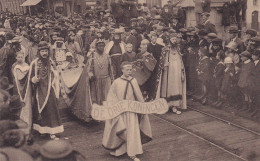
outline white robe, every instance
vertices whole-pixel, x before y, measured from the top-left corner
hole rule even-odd
[[[103,140],[102,142],[104,147],[107,149],[112,150],[111,154],[118,156],[122,155],[126,153],[130,156],[134,156],[138,154],[143,154],[142,143],[146,143],[151,140],[152,136],[151,132],[151,128],[148,115],[139,115],[135,113],[129,112],[125,112],[115,118],[106,121],[105,126]],[[129,83],[127,88],[127,83],[126,79],[130,80],[130,78],[126,78],[123,76],[114,81],[108,93],[107,102],[114,104],[124,99],[124,95],[126,96],[125,100],[137,100],[143,102],[144,100],[136,79],[132,79],[131,82],[133,86]],[[126,95],[124,94],[127,89]],[[135,97],[134,95],[135,92]]]

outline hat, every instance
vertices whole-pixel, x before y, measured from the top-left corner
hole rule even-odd
[[[255,44],[260,44],[260,37],[254,37],[249,40],[251,41]]]
[[[224,63],[227,64],[233,63],[233,61],[231,57],[227,57],[224,59]]]
[[[0,88],[7,91],[11,89],[12,87],[13,89],[13,85],[11,85],[10,86],[9,81],[7,77],[2,77],[0,80]]]
[[[40,147],[40,154],[44,157],[50,159],[61,159],[67,156],[73,152],[73,147],[72,149],[71,143],[70,145],[67,141],[61,140],[53,140],[49,141]]]
[[[141,20],[145,19],[141,16],[137,17],[137,20]]]
[[[134,22],[138,20],[135,18],[133,18],[129,21]]]
[[[33,161],[33,158],[27,153],[20,149],[15,148],[11,147],[7,147],[5,148],[1,148],[0,153],[0,160],[3,161]]]
[[[183,28],[182,27],[179,31],[183,33],[186,33],[187,31],[187,29]]]
[[[260,48],[259,48],[253,51],[255,52],[251,53],[253,54],[251,55],[260,56]]]
[[[148,34],[149,37],[156,36],[157,36],[157,33],[153,31],[151,31],[150,34]]]
[[[113,33],[116,34],[121,34],[122,33],[122,29],[121,31],[118,27],[117,29],[115,29]]]
[[[208,34],[206,30],[204,29],[202,29],[198,31],[198,35],[201,36],[206,36]]]
[[[247,51],[244,51],[238,55],[242,56],[240,57],[244,57],[251,58],[251,54]]]
[[[254,29],[247,29],[246,32],[246,34],[248,34],[252,36],[253,37],[255,37],[257,35],[257,31]]]
[[[188,32],[195,31],[195,28],[193,27],[188,27],[187,30]]]
[[[162,20],[161,16],[159,15],[155,15],[153,19],[156,20]]]
[[[146,45],[150,43],[151,42],[147,39],[143,39],[141,42],[141,45]]]
[[[237,50],[237,44],[235,42],[231,41],[231,43],[230,41],[228,45],[225,46],[228,48],[233,50]]]
[[[5,38],[6,36],[6,41],[11,40],[16,36],[12,33],[8,32],[7,34],[6,32]]]
[[[162,31],[164,27],[160,25],[159,25],[155,28],[159,31]]]
[[[20,42],[18,43],[22,42],[22,40],[19,36],[15,36],[10,42],[15,43],[16,42]]]
[[[218,38],[214,38],[212,41],[212,44],[215,45],[222,45],[222,39]]]
[[[209,39],[213,39],[217,38],[217,35],[214,33],[210,33],[207,35]]]
[[[25,106],[25,103],[23,102],[21,102],[19,95],[13,95],[13,97],[12,95],[10,99],[9,108],[10,112],[14,112],[15,113],[16,112]]]
[[[49,44],[45,41],[41,41],[38,45],[38,51],[45,49],[49,49]]]
[[[229,33],[238,33],[239,31],[237,26],[230,26]]]
[[[204,12],[200,15],[202,16],[206,16],[209,17],[210,15],[210,13],[208,12]]]

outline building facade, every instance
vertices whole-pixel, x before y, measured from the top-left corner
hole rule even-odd
[[[260,10],[260,0],[247,0],[247,4],[246,19],[246,24],[248,28],[252,28],[258,30],[256,31],[260,31],[260,14],[259,16]]]

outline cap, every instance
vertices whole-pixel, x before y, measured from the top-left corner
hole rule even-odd
[[[162,19],[160,15],[156,15],[156,17],[155,15],[153,19],[156,20],[161,20]]]
[[[210,13],[208,12],[204,12],[200,15],[202,16],[206,16],[209,17],[210,15]]]
[[[235,50],[237,49],[237,44],[235,42],[231,41],[231,43],[230,41],[228,45],[225,46],[230,49]]]
[[[253,37],[255,37],[257,35],[257,31],[254,29],[247,29],[246,32],[246,34],[248,34],[252,36]]]
[[[213,39],[217,38],[217,35],[214,33],[210,33],[207,35],[209,39]]]
[[[227,64],[233,63],[233,61],[231,57],[227,57],[224,59],[224,63]]]
[[[238,55],[242,56],[240,57],[244,56],[243,57],[251,58],[251,54],[247,51],[244,51]]]
[[[215,45],[222,45],[222,39],[218,38],[214,38],[212,41],[212,44]]]
[[[230,26],[229,33],[238,33],[239,31],[237,26]]]
[[[259,56],[260,56],[260,48],[258,48],[255,50],[254,51],[252,54],[252,55]]]
[[[122,29],[121,31],[118,27],[117,29],[115,29],[113,33],[116,34],[121,34],[122,33]]]

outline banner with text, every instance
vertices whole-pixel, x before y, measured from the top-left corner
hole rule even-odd
[[[101,106],[96,104],[93,105],[91,114],[93,119],[102,121],[103,120],[108,120],[116,117],[122,113],[125,112],[132,112],[142,114],[165,114],[168,110],[169,108],[167,103],[165,99],[161,98],[150,102],[141,102],[129,100],[124,100],[112,105],[108,105],[105,101],[104,104],[105,105]]]

